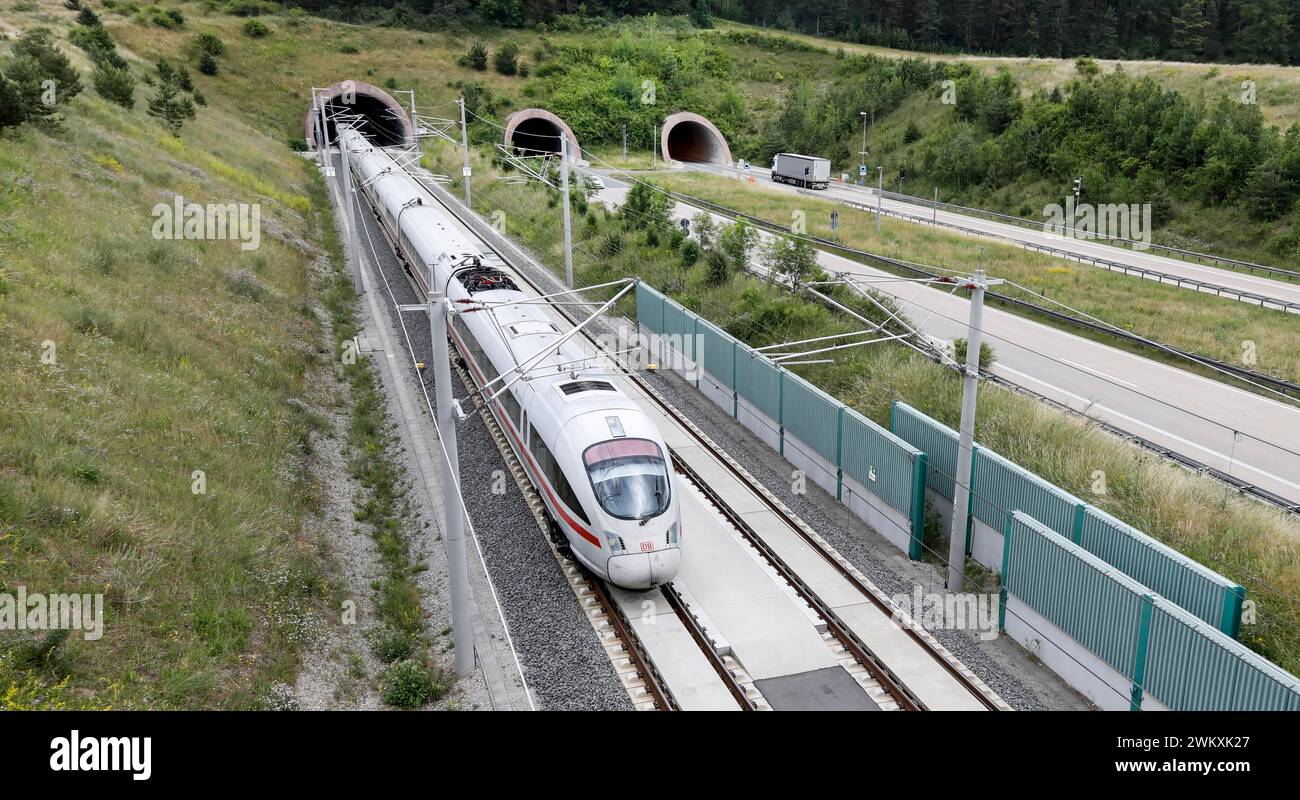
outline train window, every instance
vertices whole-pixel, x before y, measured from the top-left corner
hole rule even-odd
[[[507,389],[500,398],[508,416],[513,424],[517,426],[520,419],[521,407],[512,390]]]
[[[557,476],[555,483],[556,490],[562,502],[582,520],[585,524],[590,524],[580,502],[577,497],[565,475],[561,471]]]
[[[452,315],[452,323],[461,340],[468,351],[471,358],[481,369],[488,370],[492,365],[486,358],[485,354],[476,339],[463,320],[459,315]],[[489,380],[497,376],[493,374],[488,376]]]
[[[529,449],[543,476],[555,489],[561,501],[586,524],[590,524],[586,515],[569,482],[535,428],[529,425]]]
[[[650,440],[621,438],[590,446],[584,451],[583,458],[597,501],[606,512],[618,518],[643,520],[656,516],[667,510],[670,500],[670,486],[665,462],[659,446]]]

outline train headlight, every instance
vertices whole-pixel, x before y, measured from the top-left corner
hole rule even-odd
[[[679,541],[679,522],[673,522],[667,531],[666,542],[668,546],[676,546]]]
[[[605,537],[611,553],[616,554],[623,552],[625,548],[622,539],[616,534],[610,531],[605,531]]]

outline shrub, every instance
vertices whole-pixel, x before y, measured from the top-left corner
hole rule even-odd
[[[494,67],[499,73],[507,76],[516,74],[518,70],[518,45],[510,40],[508,40],[499,47],[494,55]]]
[[[88,54],[92,61],[97,65],[105,64],[122,69],[127,67],[126,61],[117,53],[116,46],[107,32],[101,25],[91,26],[80,26],[72,29],[69,34],[69,41],[76,45]]]
[[[487,69],[488,52],[485,46],[482,42],[475,42],[470,48],[467,55],[467,66],[479,71],[483,71]]]
[[[19,125],[26,119],[26,115],[18,87],[11,81],[0,74],[0,129]]]
[[[208,54],[212,56],[218,56],[224,54],[224,44],[218,36],[209,32],[204,32],[196,35],[193,40],[193,45],[198,52]]]
[[[435,676],[423,665],[411,659],[405,659],[389,665],[385,670],[382,677],[384,701],[390,705],[402,708],[418,708],[443,696],[447,690],[447,680],[440,674]]]
[[[77,17],[77,24],[88,27],[96,27],[101,26],[101,22],[99,18],[92,9],[86,7],[81,9]]]
[[[243,17],[256,17],[263,13],[269,13],[275,7],[261,0],[232,0],[227,5],[228,12],[233,15]]]
[[[737,221],[723,231],[719,239],[719,249],[731,263],[732,269],[743,270],[747,267],[750,254],[759,239],[758,233],[756,229],[742,221]]]
[[[909,144],[919,140],[922,138],[922,133],[919,127],[913,122],[909,121],[907,128],[905,130],[903,137],[903,141],[905,144]]]
[[[245,21],[242,27],[244,33],[251,38],[257,39],[266,37],[270,34],[270,30],[266,24],[255,18],[250,18]]]
[[[697,242],[693,239],[687,239],[684,243],[681,250],[681,259],[684,266],[688,268],[692,266],[698,261],[700,254],[700,248]]]
[[[344,44],[339,47],[339,52],[342,54],[357,54],[361,51],[356,45],[350,44]]]
[[[203,52],[200,56],[197,67],[201,73],[210,76],[218,74],[219,68],[216,60],[213,55],[207,52]]]
[[[127,109],[132,109],[134,105],[135,80],[127,69],[117,67],[107,64],[100,64],[92,75],[92,84],[96,92],[102,97]]]
[[[726,283],[731,276],[731,263],[724,253],[716,249],[710,249],[705,256],[706,273],[709,281],[715,285]]]
[[[393,663],[411,658],[414,649],[412,642],[406,633],[391,629],[386,629],[375,637],[373,647],[375,653],[384,663]]]
[[[620,231],[615,230],[607,233],[602,239],[600,246],[600,251],[601,255],[608,257],[616,256],[622,252],[624,244],[623,235]]]
[[[183,26],[184,22],[184,18],[181,12],[173,9],[164,11],[163,9],[154,7],[149,10],[149,18],[154,25],[170,29]]]
[[[981,342],[980,348],[979,367],[982,370],[987,370],[994,358],[994,352],[987,342]],[[957,363],[964,365],[966,358],[967,342],[965,338],[959,338],[954,340],[953,345],[954,357]]]

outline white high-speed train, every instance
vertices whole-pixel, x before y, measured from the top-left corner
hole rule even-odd
[[[434,265],[435,293],[445,290],[453,308],[463,309],[451,315],[450,335],[480,388],[546,349],[552,350],[489,405],[549,511],[553,528],[563,535],[575,557],[598,576],[627,589],[647,589],[671,581],[679,569],[681,540],[680,511],[668,449],[651,418],[603,372],[599,364],[572,339],[554,347],[563,335],[543,303],[518,303],[535,296],[521,291],[517,275],[484,262],[478,248],[391,156],[354,129],[340,126],[339,135],[346,138],[354,177],[417,283],[428,292],[429,264]],[[489,388],[489,396],[504,384],[502,380]]]

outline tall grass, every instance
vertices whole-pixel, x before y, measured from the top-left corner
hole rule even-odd
[[[270,685],[294,681],[299,647],[313,635],[305,610],[320,602],[322,588],[312,544],[299,539],[300,525],[316,491],[303,461],[314,420],[296,400],[322,331],[301,309],[313,249],[300,246],[316,236],[303,212],[308,176],[304,164],[281,143],[220,110],[203,108],[175,146],[139,105],[129,112],[86,92],[71,105],[66,133],[53,137],[25,127],[5,134],[0,144],[0,366],[0,591],[103,593],[106,629],[99,641],[9,633],[0,642],[0,692],[13,707],[257,708]],[[243,252],[236,242],[154,240],[151,209],[175,192],[199,202],[263,203],[264,236],[258,252]],[[236,291],[235,273],[257,283],[258,294]]]

